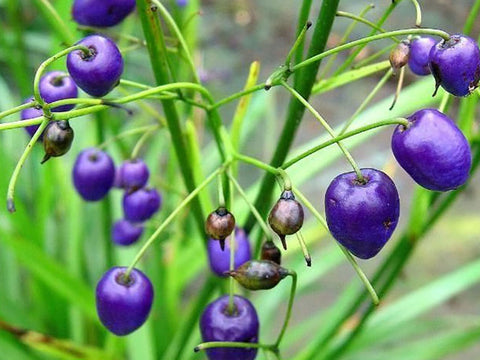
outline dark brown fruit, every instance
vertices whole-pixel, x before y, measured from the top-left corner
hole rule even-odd
[[[226,273],[231,276],[247,289],[252,290],[264,290],[273,288],[284,278],[289,275],[289,271],[276,263],[268,260],[250,260],[235,270],[233,270]]]
[[[68,152],[70,148],[74,138],[74,133],[67,120],[60,121],[55,121],[49,124],[45,130],[43,140],[45,155],[41,162],[43,164],[52,157],[56,157],[61,156]]]
[[[261,259],[264,260],[269,260],[278,264],[279,266],[281,263],[281,252],[279,248],[270,240],[267,241],[262,244],[261,255]]]
[[[233,215],[224,207],[220,207],[208,215],[205,225],[206,232],[210,238],[220,241],[220,245],[223,251],[224,250],[225,244],[225,238],[231,234],[235,227],[235,219]]]

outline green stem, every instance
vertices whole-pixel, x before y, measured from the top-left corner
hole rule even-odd
[[[243,154],[235,153],[234,156],[235,159],[254,166],[263,170],[273,175],[278,176],[280,175],[278,169],[271,166],[255,158],[244,155]]]
[[[294,66],[292,69],[293,72],[301,68],[308,66],[317,62],[321,60],[326,57],[339,52],[350,49],[359,45],[370,43],[370,42],[388,38],[392,38],[396,36],[413,35],[432,35],[441,37],[446,40],[449,40],[450,35],[444,31],[435,29],[403,29],[401,30],[397,30],[375,35],[370,36],[341,45],[335,48],[328,50],[317,55],[313,56]]]
[[[26,160],[32,151],[33,147],[48,124],[49,120],[45,117],[44,119],[35,133],[28,143],[15,167],[9,182],[7,193],[7,207],[8,211],[12,213],[16,211],[15,206],[14,199],[15,193],[15,189],[19,174]]]
[[[235,260],[236,238],[236,230],[235,228],[230,236],[229,267],[229,271],[233,271],[235,267]],[[229,299],[227,312],[232,316],[235,312],[234,296],[235,288],[235,283],[234,279],[230,275],[229,280]]]
[[[63,20],[56,10],[48,0],[35,0],[38,6],[44,13],[45,18],[49,21],[50,25],[54,28],[57,34],[63,38],[63,40],[67,46],[72,44],[75,40],[75,36],[72,32],[67,24]]]
[[[133,129],[127,130],[113,137],[96,146],[96,148],[101,149],[108,147],[110,144],[120,139],[134,135],[156,130],[159,129],[159,125],[145,125],[147,126],[138,127]]]
[[[298,18],[297,25],[296,37],[298,38],[305,24],[307,23],[312,4],[312,0],[302,0],[302,4]],[[297,47],[295,54],[295,63],[299,62],[303,59],[303,55],[305,38],[303,38],[303,42],[302,40]]]
[[[151,129],[145,132],[140,138],[135,145],[131,153],[131,159],[136,159],[139,155],[141,149],[147,140],[157,131],[158,127],[159,126],[154,126],[156,127],[151,127]]]
[[[8,116],[22,111],[26,109],[34,107],[38,105],[36,101],[31,101],[26,103],[7,110],[0,112],[0,119],[1,119]]]
[[[258,343],[242,342],[229,342],[215,341],[210,342],[205,342],[198,345],[194,348],[195,353],[196,352],[212,348],[259,348],[268,350],[272,351],[276,348],[274,345],[270,345]]]
[[[422,13],[420,5],[418,1],[416,0],[411,0],[411,1],[415,7],[416,13],[416,19],[415,24],[417,27],[421,27],[422,17]]]
[[[274,348],[278,348],[284,336],[290,320],[295,296],[296,292],[297,282],[297,275],[295,271],[291,270],[290,270],[288,275],[292,277],[292,281],[289,299],[287,307],[287,310],[284,322],[281,330],[275,343]]]
[[[216,109],[226,104],[244,96],[256,92],[260,90],[264,90],[265,86],[265,83],[262,83],[243,90],[234,94],[231,95],[213,104],[208,108],[211,110]]]
[[[297,37],[297,38],[292,47],[287,55],[284,63],[287,68],[290,68],[291,63],[291,59],[299,47],[304,43],[305,37],[307,30],[311,27],[312,23],[310,22],[306,22],[302,29]]]
[[[385,30],[374,23],[366,19],[361,16],[358,16],[354,14],[347,12],[341,11],[337,11],[336,15],[340,17],[343,17],[352,19],[358,22],[362,23],[372,28],[381,33],[385,33],[387,31]],[[392,40],[398,43],[400,42],[400,40],[392,36]]]
[[[389,69],[380,80],[359,106],[354,113],[346,123],[339,133],[339,135],[344,134],[353,123],[357,117],[365,108],[375,96],[391,77],[394,71],[390,68]]]
[[[336,138],[336,135],[334,131],[321,115],[310,105],[308,101],[301,96],[296,90],[291,87],[284,81],[282,81],[282,86],[284,87],[306,107],[312,114],[317,119],[330,135],[332,138]],[[357,175],[357,180],[364,183],[364,179],[359,167],[358,166],[349,152],[344,146],[341,142],[336,142],[342,152],[347,160],[351,165]]]
[[[180,212],[181,210],[193,200],[194,200],[199,193],[201,191],[219,174],[225,170],[225,165],[216,170],[192,191],[175,209],[162,223],[150,237],[139,251],[130,265],[125,274],[127,279],[133,269],[146,252],[151,245],[161,233]],[[203,218],[202,220],[202,232],[203,230]]]
[[[394,118],[396,119],[391,119],[377,122],[373,124],[366,125],[357,129],[351,131],[338,136],[323,143],[308,150],[288,161],[283,164],[281,168],[286,169],[312,154],[324,148],[336,143],[340,141],[359,134],[376,128],[385,126],[394,125],[402,125],[407,126],[409,121],[404,118]]]
[[[471,9],[467,18],[462,32],[468,35],[471,31],[477,19],[478,13],[480,10],[480,0],[476,0]]]
[[[377,59],[378,58],[387,53],[390,53],[393,48],[397,46],[396,44],[392,44],[388,46],[387,46],[367,57],[359,61],[352,66],[352,69],[357,69],[362,67]]]
[[[336,240],[335,242],[339,248],[340,248],[358,276],[368,292],[372,300],[373,304],[378,305],[379,301],[378,295],[370,282],[365,274],[351,254],[340,244]],[[300,200],[309,210],[312,214],[329,233],[328,224],[324,218],[298,189],[294,187],[294,191],[296,195]]]

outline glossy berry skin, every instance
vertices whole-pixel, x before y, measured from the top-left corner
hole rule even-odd
[[[72,98],[76,98],[78,94],[78,89],[72,78],[65,73],[60,71],[52,71],[41,77],[39,84],[39,90],[41,98],[47,103],[51,103],[59,100]],[[57,112],[68,111],[74,108],[74,104],[69,105],[63,105],[52,109],[52,111]]]
[[[133,192],[125,192],[123,199],[123,207],[125,219],[134,222],[141,222],[149,219],[161,208],[161,197],[157,190],[153,188],[148,189],[144,188]]]
[[[281,263],[281,259],[282,255],[280,250],[271,240],[267,240],[269,241],[264,242],[261,249],[261,259],[264,260],[269,260],[274,262],[278,264],[279,266]]]
[[[122,187],[130,191],[133,191],[141,188],[145,186],[149,178],[150,173],[148,168],[144,161],[140,159],[134,159],[123,162],[119,169],[118,176],[118,184]]]
[[[378,170],[370,168],[363,168],[361,172],[367,183],[358,182],[355,171],[341,174],[332,181],[327,189],[325,197],[325,204],[326,218],[329,229],[334,238],[356,256],[363,259],[368,259],[373,257],[381,250],[392,234],[397,224],[399,216],[399,196],[393,181],[384,173]]]
[[[402,167],[418,184],[430,190],[439,191],[446,191],[455,189],[464,184],[468,178],[472,160],[471,151],[467,139],[452,120],[442,113],[435,109],[424,109],[416,112],[408,118],[409,126],[398,125],[393,133],[391,142],[393,154]]]
[[[415,74],[420,76],[424,76],[430,74],[429,61],[429,54],[432,47],[436,45],[437,42],[434,38],[426,36],[427,37],[421,37],[413,40],[410,45],[410,56],[408,61],[408,65],[411,71]]]
[[[43,116],[43,112],[42,109],[32,108],[28,108],[21,111],[21,120],[25,120]],[[24,128],[30,136],[31,138],[35,133],[36,131],[39,127],[39,125],[32,125]],[[30,102],[34,100],[32,96],[23,102],[26,103]],[[39,140],[41,141],[43,138],[43,132],[40,136]]]
[[[41,162],[43,164],[52,157],[57,157],[61,156],[65,154],[70,150],[74,137],[74,130],[70,127],[69,122],[65,120],[55,121],[49,123],[43,134],[43,142],[45,153],[45,155]]]
[[[457,34],[451,36],[449,41],[442,40],[432,47],[429,56],[429,67],[436,81],[436,90],[440,85],[448,92],[456,96],[467,96],[476,88],[480,79],[480,51],[475,40],[465,35]]]
[[[235,310],[233,314],[228,314],[228,308],[229,296],[225,295],[212,302],[207,306],[202,314],[200,321],[200,331],[204,342],[217,341],[243,342],[258,343],[259,325],[259,321],[256,310],[251,302],[246,298],[236,295],[234,297]],[[209,360],[254,360],[257,354],[257,349],[253,348],[213,348],[205,350]]]
[[[127,267],[113,267],[103,275],[96,288],[96,306],[98,315],[103,325],[111,332],[119,336],[128,335],[144,324],[151,310],[154,294],[153,286],[145,274],[136,269],[133,269],[128,279],[124,278]]]
[[[100,35],[89,35],[76,44],[82,45],[90,49],[90,54],[86,55],[83,51],[79,50],[74,51],[68,54],[67,59],[67,68],[71,76],[77,85],[84,91],[90,95],[97,97],[102,97],[111,91],[118,83],[123,71],[123,58],[116,44],[110,39]]]
[[[126,18],[135,8],[135,0],[75,0],[72,9],[72,14],[73,18],[78,24],[97,27],[110,27],[118,24]]]
[[[231,235],[225,239],[225,249],[223,250],[218,246],[218,242],[211,238],[208,240],[207,249],[210,267],[213,272],[219,276],[223,277],[227,276],[225,272],[229,271],[230,259]],[[236,269],[245,262],[250,260],[252,256],[251,253],[251,248],[248,236],[243,229],[237,228],[235,231],[235,240],[234,265],[234,269]]]
[[[133,223],[123,219],[122,219],[115,222],[112,228],[111,234],[112,236],[112,241],[116,244],[122,246],[127,246],[136,243],[141,236],[144,230],[143,226],[139,224]]]
[[[289,271],[272,261],[266,260],[250,260],[234,270],[228,272],[228,275],[232,277],[245,288],[249,290],[267,290],[276,286],[284,278],[289,275]]]
[[[108,154],[98,149],[93,148],[89,148],[82,151],[77,157],[72,172],[74,185],[77,191],[84,200],[89,201],[97,201],[105,197],[113,185],[115,173],[115,167],[112,159]]]

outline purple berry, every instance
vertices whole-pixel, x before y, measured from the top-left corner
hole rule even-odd
[[[435,109],[424,109],[416,112],[408,118],[409,122],[408,126],[398,125],[393,133],[391,145],[394,156],[405,171],[420,185],[428,189],[438,191],[447,191],[457,188],[465,183],[468,177],[472,159],[471,152],[468,141],[452,120],[442,113]]]
[[[143,160],[139,159],[134,159],[123,162],[119,169],[118,177],[118,184],[122,187],[128,190],[136,190],[141,188],[145,186],[149,178],[149,170],[147,166]]]
[[[252,303],[246,298],[236,295],[234,297],[234,303],[235,309],[231,315],[228,311],[229,296],[227,295],[219,298],[208,305],[205,309],[200,320],[200,331],[204,342],[217,341],[242,342],[258,343],[259,325],[259,320],[255,309]],[[206,350],[207,355],[210,360],[251,360],[255,359],[257,352],[257,348],[212,348]]]
[[[32,108],[28,108],[21,111],[21,120],[25,120],[43,116],[43,112],[42,109],[38,109],[33,107]],[[31,137],[33,136],[39,127],[39,125],[31,125],[24,128],[30,136]],[[25,100],[24,103],[32,102],[35,99],[32,97]],[[43,140],[43,136],[44,132],[40,136],[39,140],[41,141]]]
[[[326,192],[325,201],[326,220],[330,231],[334,238],[356,256],[363,259],[368,259],[374,256],[381,250],[392,234],[397,224],[399,216],[399,196],[394,183],[386,174],[378,170],[370,168],[365,168],[360,170],[366,182],[362,183],[358,180],[355,172],[343,173],[336,177],[330,184]]]
[[[161,197],[157,190],[153,188],[147,189],[146,187],[133,192],[125,192],[123,199],[123,207],[125,218],[126,219],[133,222],[141,222],[149,219],[161,208]]]
[[[108,154],[98,149],[92,148],[84,150],[78,155],[73,168],[73,181],[76,189],[83,199],[89,201],[97,201],[105,197],[113,185],[115,174],[115,167],[112,159]]]
[[[177,5],[180,7],[184,7],[188,5],[188,0],[177,0]]]
[[[78,23],[82,25],[98,27],[110,27],[118,24],[128,16],[135,9],[135,0],[75,0],[73,5],[72,12],[73,19]]]
[[[429,54],[431,49],[437,42],[434,38],[430,37],[420,37],[412,41],[410,45],[410,55],[409,59],[408,64],[412,72],[417,75],[424,76],[430,74],[429,61]]]
[[[78,90],[76,85],[72,78],[65,73],[60,71],[52,71],[41,77],[39,84],[39,89],[42,99],[47,103],[51,103],[59,100],[71,98],[76,98],[78,94]],[[68,111],[74,108],[74,104],[69,105],[65,105],[54,108],[51,110],[57,112]]]
[[[116,221],[112,228],[112,238],[113,242],[117,244],[117,245],[126,246],[130,245],[134,243],[139,239],[145,229],[142,225],[129,222],[129,221],[123,219]]]
[[[230,249],[232,236],[230,236],[225,239],[225,248],[223,251],[218,245],[218,241],[214,239],[210,238],[207,245],[207,251],[211,270],[219,276],[227,276],[224,272],[229,271],[230,259]],[[247,261],[251,260],[251,248],[248,236],[243,229],[236,228],[235,233],[235,243],[234,264],[234,268],[236,269]]]
[[[76,44],[82,45],[90,49],[90,54],[86,54],[79,49],[68,54],[67,59],[67,67],[70,74],[73,79],[80,88],[90,95],[97,97],[101,97],[107,94],[116,86],[119,81],[123,71],[123,61],[122,56],[118,48],[114,42],[108,38],[98,35],[89,35]]]
[[[480,78],[480,51],[475,40],[465,35],[457,34],[451,36],[448,41],[442,40],[432,47],[429,56],[429,67],[436,81],[436,90],[441,85],[446,91],[456,96],[465,96],[470,94],[478,85]]]
[[[152,284],[145,274],[134,268],[127,280],[125,277],[126,267],[114,267],[103,275],[98,284],[96,290],[96,306],[98,315],[103,325],[111,332],[119,336],[130,334],[144,324],[148,316],[152,306],[154,292]]]

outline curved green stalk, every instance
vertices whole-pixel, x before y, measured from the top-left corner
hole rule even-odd
[[[292,281],[289,299],[287,307],[287,311],[284,322],[282,326],[281,330],[274,345],[274,346],[277,350],[284,336],[289,323],[293,306],[293,304],[296,292],[297,282],[297,275],[295,271],[291,270],[290,270],[288,274],[288,275],[292,277]]]
[[[356,21],[364,24],[372,28],[381,33],[385,33],[387,31],[385,30],[374,23],[368,20],[361,16],[358,16],[354,14],[347,12],[341,11],[337,11],[336,15],[340,17],[343,17],[352,19]],[[400,40],[392,36],[392,40],[398,43],[400,42]]]

